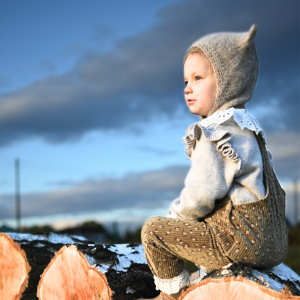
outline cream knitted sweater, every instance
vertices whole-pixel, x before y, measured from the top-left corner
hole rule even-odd
[[[217,93],[215,102],[206,118],[200,117],[201,121],[189,127],[183,141],[186,146],[186,152],[191,162],[191,167],[185,179],[185,186],[179,197],[172,202],[171,207],[167,214],[168,217],[179,218],[189,220],[198,220],[204,217],[214,209],[216,200],[221,199],[227,195],[234,204],[239,204],[257,201],[265,196],[265,188],[263,182],[263,167],[262,158],[255,134],[262,130],[257,121],[246,112],[245,105],[251,98],[256,84],[258,73],[258,57],[254,41],[257,29],[254,24],[248,32],[237,33],[233,32],[225,32],[210,34],[205,36],[193,43],[189,50],[194,47],[200,48],[211,62],[217,82]]]
[[[243,109],[230,108],[230,109],[218,111],[200,122],[194,124],[188,128],[187,134],[183,139],[188,157],[191,161],[191,167],[185,179],[185,187],[181,192],[180,197],[174,200],[171,205],[171,209],[167,212],[167,217],[177,218],[189,220],[199,220],[204,217],[214,209],[216,200],[221,199],[226,195],[231,199],[234,204],[239,204],[257,201],[265,196],[265,188],[263,182],[263,166],[261,153],[255,135],[262,129],[256,120]],[[271,154],[269,154],[271,161]]]

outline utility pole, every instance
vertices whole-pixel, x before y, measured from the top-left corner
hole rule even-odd
[[[17,229],[20,233],[21,231],[21,217],[20,198],[20,162],[18,158],[16,158],[15,161],[15,190],[16,208],[16,215]]]
[[[299,218],[298,217],[298,193],[297,184],[297,180],[294,180],[294,214],[295,226],[297,226]]]

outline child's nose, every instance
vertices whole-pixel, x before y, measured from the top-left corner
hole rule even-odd
[[[192,91],[192,89],[189,84],[187,85],[186,86],[184,90],[184,93],[187,94],[191,93]]]

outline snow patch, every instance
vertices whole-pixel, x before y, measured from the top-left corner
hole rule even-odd
[[[57,244],[59,243],[66,244],[74,244],[74,242],[69,236],[65,235],[59,235],[54,233],[50,233],[48,239],[49,242]]]
[[[300,285],[299,287],[300,280],[300,276],[290,268],[284,264],[283,263],[279,264],[279,265],[266,270],[265,271],[266,273],[270,273],[275,275],[282,279],[282,280],[289,281],[293,282],[298,290],[300,291]]]
[[[35,234],[21,233],[8,232],[7,234],[14,240],[16,241],[20,241],[25,240],[25,241],[20,243],[26,243],[26,241],[36,241],[34,240],[43,241],[47,241],[56,244],[60,243],[63,244],[68,244],[81,243],[73,240],[70,236],[66,235],[62,235],[54,233],[51,232],[48,237],[44,235]],[[87,240],[83,237],[77,235],[73,237],[75,238],[82,241]]]
[[[101,266],[97,265],[96,260],[92,257],[86,254],[84,254],[90,266],[95,267],[101,272],[104,274],[105,273],[106,273],[110,266],[111,265],[107,265],[101,264]]]
[[[107,245],[109,250],[117,254],[117,258],[119,263],[111,267],[118,272],[126,272],[133,262],[134,263],[143,264],[147,264],[142,245],[140,245],[133,247],[128,247],[128,244],[118,244],[114,245]],[[103,273],[106,273],[111,266],[107,264],[97,264],[97,260],[92,257],[86,254],[85,256],[90,266],[96,267],[96,268]],[[90,251],[94,252],[96,251],[96,247]],[[94,244],[89,244],[89,246],[94,247]]]
[[[126,290],[127,295],[129,293],[130,293],[134,294],[135,292],[135,290],[134,290],[129,287],[127,287]]]
[[[252,272],[256,277],[261,276],[263,277],[265,283],[268,282],[269,282],[270,286],[270,288],[279,292],[281,292],[281,289],[285,287],[285,284],[282,284],[271,278],[266,274],[261,272],[256,269],[252,269]]]
[[[70,235],[71,238],[74,238],[81,241],[87,241],[87,238],[84,237],[79,235]]]
[[[99,264],[96,268],[101,272],[104,274],[106,273],[110,266],[108,265],[102,264],[100,267]]]
[[[24,240],[29,241],[42,240],[46,240],[46,238],[44,236],[40,235],[36,235],[24,233],[19,233],[9,232],[7,233],[13,240],[17,241]]]
[[[117,257],[119,261],[119,263],[111,268],[119,272],[126,272],[132,263],[144,264],[148,264],[147,263],[144,253],[143,247],[141,244],[137,246],[133,247],[128,246],[128,244],[119,244],[109,247],[110,252],[111,251],[117,253]]]

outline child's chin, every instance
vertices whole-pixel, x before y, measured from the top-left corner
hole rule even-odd
[[[190,108],[190,112],[195,115],[200,115],[199,111],[191,109]]]

